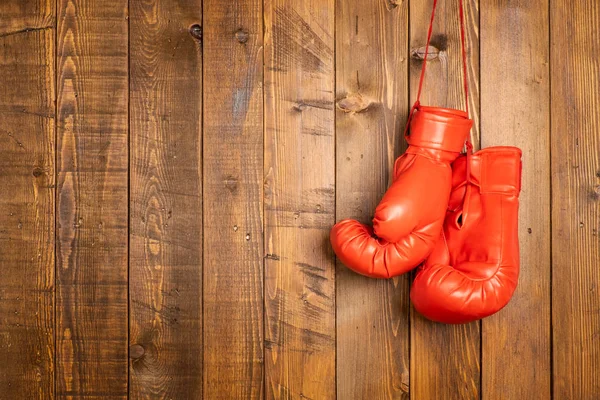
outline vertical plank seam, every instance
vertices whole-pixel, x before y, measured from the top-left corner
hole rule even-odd
[[[199,148],[200,156],[198,165],[201,169],[201,183],[200,187],[201,197],[201,213],[202,217],[200,230],[201,234],[200,246],[201,252],[200,258],[201,262],[200,298],[202,302],[201,309],[201,353],[200,370],[201,378],[200,382],[203,387],[200,389],[201,399],[204,399],[204,374],[205,338],[204,333],[205,329],[204,306],[205,308],[204,293],[204,283],[205,259],[204,242],[205,234],[204,225],[205,221],[204,208],[204,195],[205,181],[204,176],[205,172],[204,163],[204,103],[205,105],[204,92],[205,88],[204,75],[205,68],[204,61],[204,43],[205,39],[204,18],[205,13],[204,6],[204,0],[200,0],[200,7],[201,13],[200,20],[201,30],[200,51],[201,69],[200,73],[201,85],[200,124],[199,130],[200,140]]]
[[[266,114],[267,106],[266,102],[265,89],[265,57],[266,29],[267,25],[265,19],[265,10],[269,0],[263,0],[261,13],[262,31],[262,51],[263,55],[262,60],[262,109],[262,144],[263,160],[261,180],[261,198],[262,218],[261,222],[262,232],[262,251],[261,255],[262,271],[262,302],[263,313],[262,322],[263,326],[262,331],[262,342],[260,345],[263,354],[262,361],[262,398],[266,397],[267,389],[267,366],[265,344],[267,340],[268,321],[267,306],[267,288],[266,277],[265,244],[266,240],[265,236],[267,215],[265,213],[265,165],[267,158],[265,155],[266,145]]]
[[[406,103],[410,110],[411,94],[410,74],[411,60],[410,50],[411,42],[411,0],[408,0],[406,8],[407,18],[406,37],[406,86],[405,90],[406,94]],[[411,369],[412,361],[412,323],[414,312],[412,305],[411,307],[410,292],[411,281],[409,284],[408,293],[406,294],[409,308],[407,317],[408,333],[408,341],[407,345],[408,349],[407,361],[408,377],[408,399],[412,399],[412,390],[411,386],[412,378],[412,367]],[[414,278],[414,272],[410,272],[410,278]],[[400,137],[400,141],[404,140]],[[406,122],[402,125],[406,125]]]
[[[332,50],[333,56],[333,65],[332,70],[333,80],[332,84],[333,88],[333,105],[332,109],[333,117],[333,182],[333,224],[336,224],[337,206],[337,117],[336,103],[337,91],[337,10],[338,0],[333,0],[333,46]],[[333,270],[333,293],[334,341],[334,388],[333,397],[337,400],[338,396],[338,331],[337,308],[337,256],[332,252]]]
[[[127,355],[127,399],[130,399],[130,368],[129,364],[130,354],[130,342],[129,337],[131,328],[130,313],[130,237],[131,233],[130,226],[130,213],[131,189],[130,185],[131,181],[131,155],[132,153],[130,148],[131,144],[131,113],[130,109],[131,85],[131,53],[130,49],[131,45],[130,30],[130,1],[127,1],[127,85],[128,89],[127,94],[127,177],[127,333],[126,337]]]
[[[202,196],[202,221],[201,228],[202,234],[201,247],[202,251],[201,254],[202,266],[201,293],[202,305],[201,309],[202,319],[202,360],[201,364],[202,384],[201,394],[203,400],[206,398],[205,371],[205,345],[206,341],[205,334],[205,307],[206,303],[205,294],[205,242],[205,223],[206,219],[205,214],[205,176],[206,170],[204,162],[204,140],[205,126],[204,122],[205,110],[205,76],[204,53],[204,43],[206,39],[204,23],[204,17],[206,12],[205,7],[205,1],[201,0],[201,29],[202,33],[201,48],[202,70],[201,73],[202,85],[201,92],[201,122],[200,133],[201,137],[200,154],[201,155],[199,163],[202,168],[201,190]]]
[[[54,238],[54,266],[53,299],[53,319],[52,323],[53,327],[54,355],[53,353],[53,398],[57,399],[57,361],[57,330],[58,326],[57,321],[57,282],[58,272],[57,267],[58,263],[57,240],[58,231],[57,228],[58,206],[58,109],[57,105],[58,89],[58,27],[59,5],[60,0],[55,0],[54,9],[55,14],[54,19],[54,87],[54,177],[54,230],[53,234]]]
[[[477,28],[479,33],[477,38],[478,42],[478,62],[479,72],[477,77],[479,89],[478,97],[479,103],[478,107],[479,117],[479,125],[478,123],[479,136],[476,150],[481,150],[482,146],[483,131],[482,130],[483,125],[482,123],[483,117],[481,104],[482,94],[481,53],[482,55],[481,46],[481,12],[482,14],[481,5],[481,1],[478,1],[478,15]],[[477,323],[479,327],[479,391],[478,396],[479,400],[483,400],[483,390],[484,392],[483,383],[483,353],[484,349],[483,344],[483,321],[479,320]]]
[[[549,291],[550,297],[549,301],[550,323],[549,336],[550,388],[550,398],[554,400],[554,350],[553,307],[553,241],[552,220],[553,212],[553,190],[552,168],[551,164],[552,160],[552,140],[553,136],[552,119],[552,53],[552,0],[548,0],[548,109],[549,145],[548,147],[550,168],[548,168],[549,180],[549,206],[550,210],[549,229],[549,261],[550,265],[549,282]]]

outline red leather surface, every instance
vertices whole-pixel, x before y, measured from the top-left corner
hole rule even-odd
[[[452,190],[445,219],[443,233],[435,248],[417,274],[411,289],[411,299],[416,310],[431,320],[447,323],[465,323],[486,317],[498,311],[508,303],[517,285],[519,269],[518,220],[518,198],[521,182],[521,151],[514,147],[491,147],[469,156],[461,156],[453,164]],[[467,165],[469,170],[469,178],[467,181]]]
[[[451,188],[451,168],[450,163],[458,157],[472,126],[472,122],[463,111],[432,107],[419,107],[412,117],[410,134],[407,138],[410,147],[395,163],[393,182],[376,209],[372,228],[354,220],[342,220],[331,229],[330,239],[332,246],[338,258],[348,267],[358,273],[371,277],[388,278],[402,274],[418,266],[431,251],[440,234]]]

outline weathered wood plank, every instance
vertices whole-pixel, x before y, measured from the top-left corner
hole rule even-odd
[[[600,51],[600,38],[598,34],[600,23],[600,3],[591,0],[576,2],[561,0],[552,0],[551,5],[551,84],[552,212],[552,288],[554,392],[555,399],[600,399],[600,341],[600,299],[598,295],[600,284],[600,69],[597,56]]]
[[[204,214],[204,398],[209,399],[254,399],[263,397],[263,216],[263,31],[262,0],[246,0],[226,2],[218,0],[205,0],[203,8],[204,20],[204,123],[203,150],[204,188],[203,204]]]
[[[265,397],[271,399],[306,398],[335,399],[335,295],[333,255],[327,240],[334,217],[335,153],[334,144],[334,0],[315,0],[302,2],[273,0],[265,2],[265,157],[264,168],[265,190],[265,372],[266,380]]]
[[[0,399],[54,399],[54,241],[55,177],[55,87],[54,83],[55,37],[55,2],[51,0],[12,0],[0,2],[0,180],[2,188],[0,192],[0,269]]]
[[[337,0],[336,37],[336,160],[336,220],[351,218],[370,224],[376,206],[389,184],[394,160],[405,148],[402,130],[408,111],[408,1],[396,5],[391,2],[363,2],[352,0]],[[408,398],[409,372],[409,275],[389,280],[374,280],[357,275],[339,263],[337,270],[337,398],[342,399],[389,399]]]
[[[130,130],[131,134],[130,237],[130,398],[201,399],[202,393],[202,166],[201,120],[202,104],[201,15],[202,5],[200,0],[181,0],[177,5],[165,0],[131,0],[130,5]]]
[[[425,319],[413,310],[411,320],[411,397],[419,399],[477,399],[480,395],[480,322],[475,322],[463,325],[447,325],[434,323]],[[435,48],[428,61],[421,103],[427,105],[465,109],[462,61],[460,38],[459,0],[438,2],[431,45]],[[478,0],[465,0],[464,4],[470,117],[475,121],[471,134],[471,140],[477,149],[479,142],[479,32]],[[411,63],[410,71],[412,100],[416,97],[420,72],[433,0],[423,2],[411,2],[410,15],[411,27]]]
[[[512,300],[502,311],[482,321],[482,391],[484,399],[550,399],[550,218],[549,107],[548,0],[526,1],[522,0],[504,1],[497,0],[481,2],[481,67],[484,72],[481,76],[482,146],[511,145],[520,147],[523,151],[522,191],[520,197],[519,233],[521,257],[521,269],[518,287]]]
[[[108,2],[97,0],[61,0],[58,5],[57,50],[57,166],[58,170],[57,221],[57,291],[56,306],[57,366],[56,388],[58,398],[127,398],[128,305],[127,300],[128,192],[128,38],[127,1]]]

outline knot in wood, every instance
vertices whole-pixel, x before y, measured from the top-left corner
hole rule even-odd
[[[426,47],[427,46],[423,46],[412,50],[411,55],[412,58],[417,60],[421,60],[421,61],[425,59]],[[430,61],[435,59],[439,57],[439,53],[440,53],[439,49],[435,47],[430,45],[428,49],[427,56],[427,61]]]
[[[39,167],[35,167],[32,172],[32,175],[37,178],[38,177],[42,176],[44,173],[43,169]]]
[[[249,37],[249,36],[248,32],[242,29],[240,29],[235,32],[235,36],[236,40],[240,43],[245,43],[248,41]]]
[[[404,0],[386,0],[386,9],[389,11],[399,6],[403,1]]]
[[[238,179],[235,177],[231,175],[227,175],[224,181],[225,186],[231,193],[235,193],[237,191],[238,185]]]
[[[142,357],[145,353],[145,350],[143,346],[139,344],[135,344],[130,346],[129,353],[130,358],[134,359],[138,359]]]
[[[358,113],[367,110],[370,104],[360,93],[353,93],[348,95],[337,103],[337,107],[341,110],[348,113]]]

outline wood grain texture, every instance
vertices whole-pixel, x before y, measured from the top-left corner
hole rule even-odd
[[[600,68],[597,55],[600,50],[600,4],[595,1],[572,2],[563,0],[552,0],[551,5],[551,67],[552,90],[551,94],[552,202],[552,272],[553,372],[554,398],[559,399],[600,399],[600,341],[600,299],[598,295],[600,283]]]
[[[335,399],[335,295],[333,255],[327,240],[334,217],[335,154],[334,123],[334,2],[317,0],[298,2],[286,0],[266,1],[264,10],[265,32],[265,156],[264,163],[265,203],[265,397],[269,399],[311,398]]]
[[[411,397],[418,399],[478,399],[481,394],[480,371],[480,326],[479,322],[462,325],[445,325],[432,322],[424,318],[413,309],[411,320]],[[428,60],[421,103],[427,105],[465,109],[458,0],[438,2],[432,39],[433,53]],[[470,136],[474,146],[478,148],[479,136],[479,2],[475,0],[465,0],[465,23],[468,81],[469,87],[469,117],[475,121]],[[411,101],[415,100],[417,91],[428,26],[433,1],[411,2],[410,14],[411,48],[410,77],[411,81]]]
[[[390,182],[394,159],[405,149],[402,131],[408,111],[408,1],[395,6],[392,2],[363,2],[352,0],[338,0],[336,11],[336,178],[336,219],[353,218],[365,223],[371,223],[374,211]],[[409,384],[409,275],[388,280],[375,280],[360,276],[338,263],[336,279],[337,287],[337,398],[342,399],[393,399],[408,398]]]
[[[1,184],[0,201],[0,399],[54,399],[54,222],[55,176],[55,105],[54,66],[55,4],[53,0],[0,1],[0,180]]]
[[[130,239],[130,399],[201,399],[203,390],[202,369],[202,145],[201,139],[202,85],[201,40],[196,39],[202,20],[200,0],[181,0],[176,3],[163,0],[131,0],[130,5],[130,120],[131,142]]]
[[[263,32],[262,1],[252,0],[225,2],[218,0],[205,0],[203,5],[204,25],[204,93],[203,97],[204,117],[203,155],[204,185],[203,207],[204,213],[204,398],[209,399],[257,399],[263,396],[263,207]]]
[[[481,67],[484,72],[481,77],[482,147],[508,145],[520,147],[523,152],[522,190],[520,196],[519,234],[521,268],[518,287],[510,303],[498,313],[482,321],[482,398],[523,399],[550,399],[550,252],[549,78],[548,4],[546,0],[527,1],[515,0],[508,1],[482,1],[481,8]]]
[[[128,200],[128,40],[127,1],[61,0],[58,5],[57,48],[57,160],[58,176],[57,199],[57,289],[56,308],[57,364],[56,389],[58,398],[123,399],[127,397],[128,305],[127,300]]]
[[[480,323],[452,326],[431,323],[409,308],[410,275],[385,281],[364,278],[335,263],[327,238],[332,223],[347,217],[368,223],[390,180],[393,161],[406,147],[400,133],[416,94],[432,1],[286,0],[2,0],[0,10],[0,400],[39,399],[368,399],[600,399],[600,297],[600,64],[600,6],[594,0],[465,0],[471,117],[476,121],[470,137],[476,146],[517,145],[524,151],[520,216],[521,276],[515,297],[504,310]],[[464,109],[459,36],[458,0],[439,1],[422,103]]]

